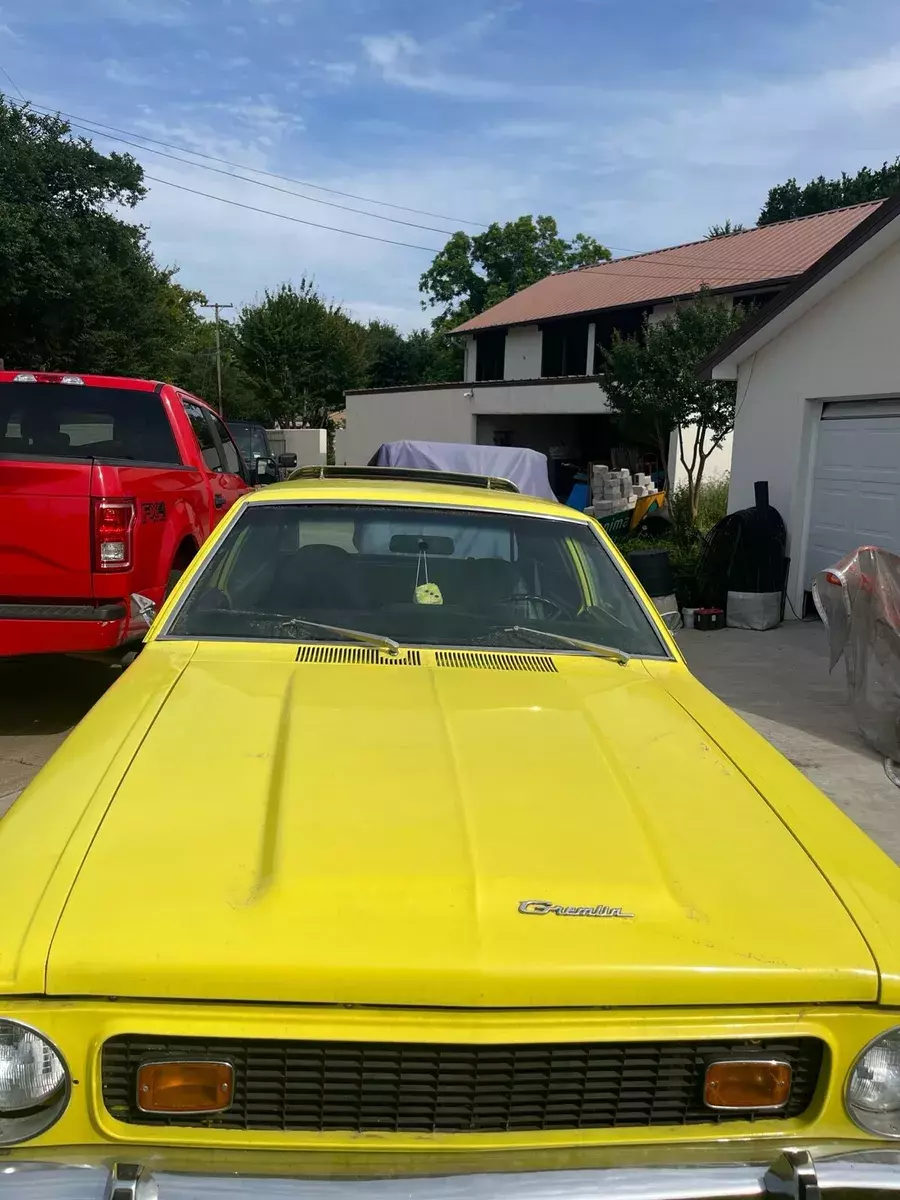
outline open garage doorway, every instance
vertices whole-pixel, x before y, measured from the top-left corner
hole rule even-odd
[[[664,486],[664,466],[655,447],[624,438],[614,417],[608,414],[480,414],[476,416],[476,443],[480,445],[514,446],[533,449],[547,455],[551,487],[562,503],[568,500],[576,483],[586,479],[591,463],[604,463],[613,468],[627,468],[633,473],[642,472],[658,477],[658,486]]]

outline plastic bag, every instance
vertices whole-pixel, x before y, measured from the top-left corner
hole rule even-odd
[[[726,603],[726,621],[727,627],[761,631],[774,628],[781,623],[781,614],[782,596],[780,592],[744,592],[728,591]]]
[[[876,547],[866,546],[845,557],[835,566],[816,575],[813,586],[813,597],[818,611],[828,629],[831,670],[843,655],[847,676],[851,710],[862,734],[868,743],[887,759],[900,760],[900,556]]]

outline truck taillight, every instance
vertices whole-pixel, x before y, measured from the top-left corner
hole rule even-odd
[[[97,571],[127,570],[132,566],[132,553],[133,531],[136,514],[136,508],[134,499],[110,499],[100,498],[94,500],[94,566]]]

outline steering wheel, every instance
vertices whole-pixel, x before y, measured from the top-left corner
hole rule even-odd
[[[521,593],[517,593],[500,599],[500,604],[528,602],[543,606],[549,611],[545,615],[541,615],[537,618],[551,621],[560,619],[564,612],[563,606],[556,601],[546,596]]]

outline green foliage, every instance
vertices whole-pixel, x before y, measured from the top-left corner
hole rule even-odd
[[[721,237],[731,236],[745,231],[745,226],[740,223],[732,223],[730,219],[726,219],[723,224],[714,224],[709,228],[706,240],[712,240]]]
[[[495,222],[482,233],[472,236],[460,231],[454,233],[421,277],[418,289],[427,297],[421,306],[441,309],[433,321],[434,330],[450,329],[550,274],[609,260],[611,252],[590,236],[580,233],[570,242],[561,237],[553,217],[525,215],[503,225]]]
[[[647,537],[641,535],[640,528],[618,547],[625,556],[633,550],[664,549],[669,551],[677,598],[680,607],[696,607],[709,599],[701,593],[700,563],[707,533],[726,515],[729,481],[727,474],[701,483],[698,489],[696,518],[692,518],[689,489],[683,484],[676,488],[669,499],[668,510],[672,521],[671,532],[666,536]]]
[[[702,291],[697,301],[679,305],[673,314],[656,323],[646,321],[639,337],[625,339],[616,333],[610,348],[604,351],[604,387],[611,409],[625,419],[631,427],[642,426],[657,447],[662,461],[667,462],[670,431],[678,429],[679,457],[686,474],[691,520],[696,521],[703,473],[708,458],[732,428],[734,420],[735,384],[729,381],[700,380],[697,373],[700,363],[745,320],[746,312],[715,300]]]
[[[171,377],[172,381],[215,406],[217,402],[215,328],[212,320],[201,320],[177,350]],[[238,357],[237,337],[235,327],[227,321],[221,321],[220,328],[223,408],[226,418],[264,420],[265,407],[258,396],[253,382],[241,366]]]
[[[900,156],[891,163],[885,161],[879,169],[861,168],[853,177],[843,171],[839,178],[827,179],[821,175],[801,187],[794,177],[784,183],[771,188],[758,220],[759,226],[810,215],[853,204],[884,198],[900,189]]]
[[[99,154],[85,138],[71,138],[69,125],[57,116],[45,116],[9,103],[0,95],[0,355],[8,366],[167,377],[174,366],[177,348],[199,323],[193,304],[204,298],[175,284],[173,270],[158,267],[149,251],[144,229],[116,216],[116,207],[134,208],[145,193],[141,166],[128,154]]]
[[[236,324],[235,358],[248,378],[269,423],[298,424],[320,427],[326,426],[330,413],[343,407],[344,390],[365,384],[368,350],[366,328],[349,318],[342,308],[321,298],[313,282],[302,278],[298,287],[284,283],[274,292],[267,291],[261,301],[241,308]]]
[[[458,380],[462,377],[463,353],[460,344],[442,334],[419,329],[405,336],[394,326],[380,321],[371,321],[367,328],[368,355],[367,386],[373,388],[387,388]]]

